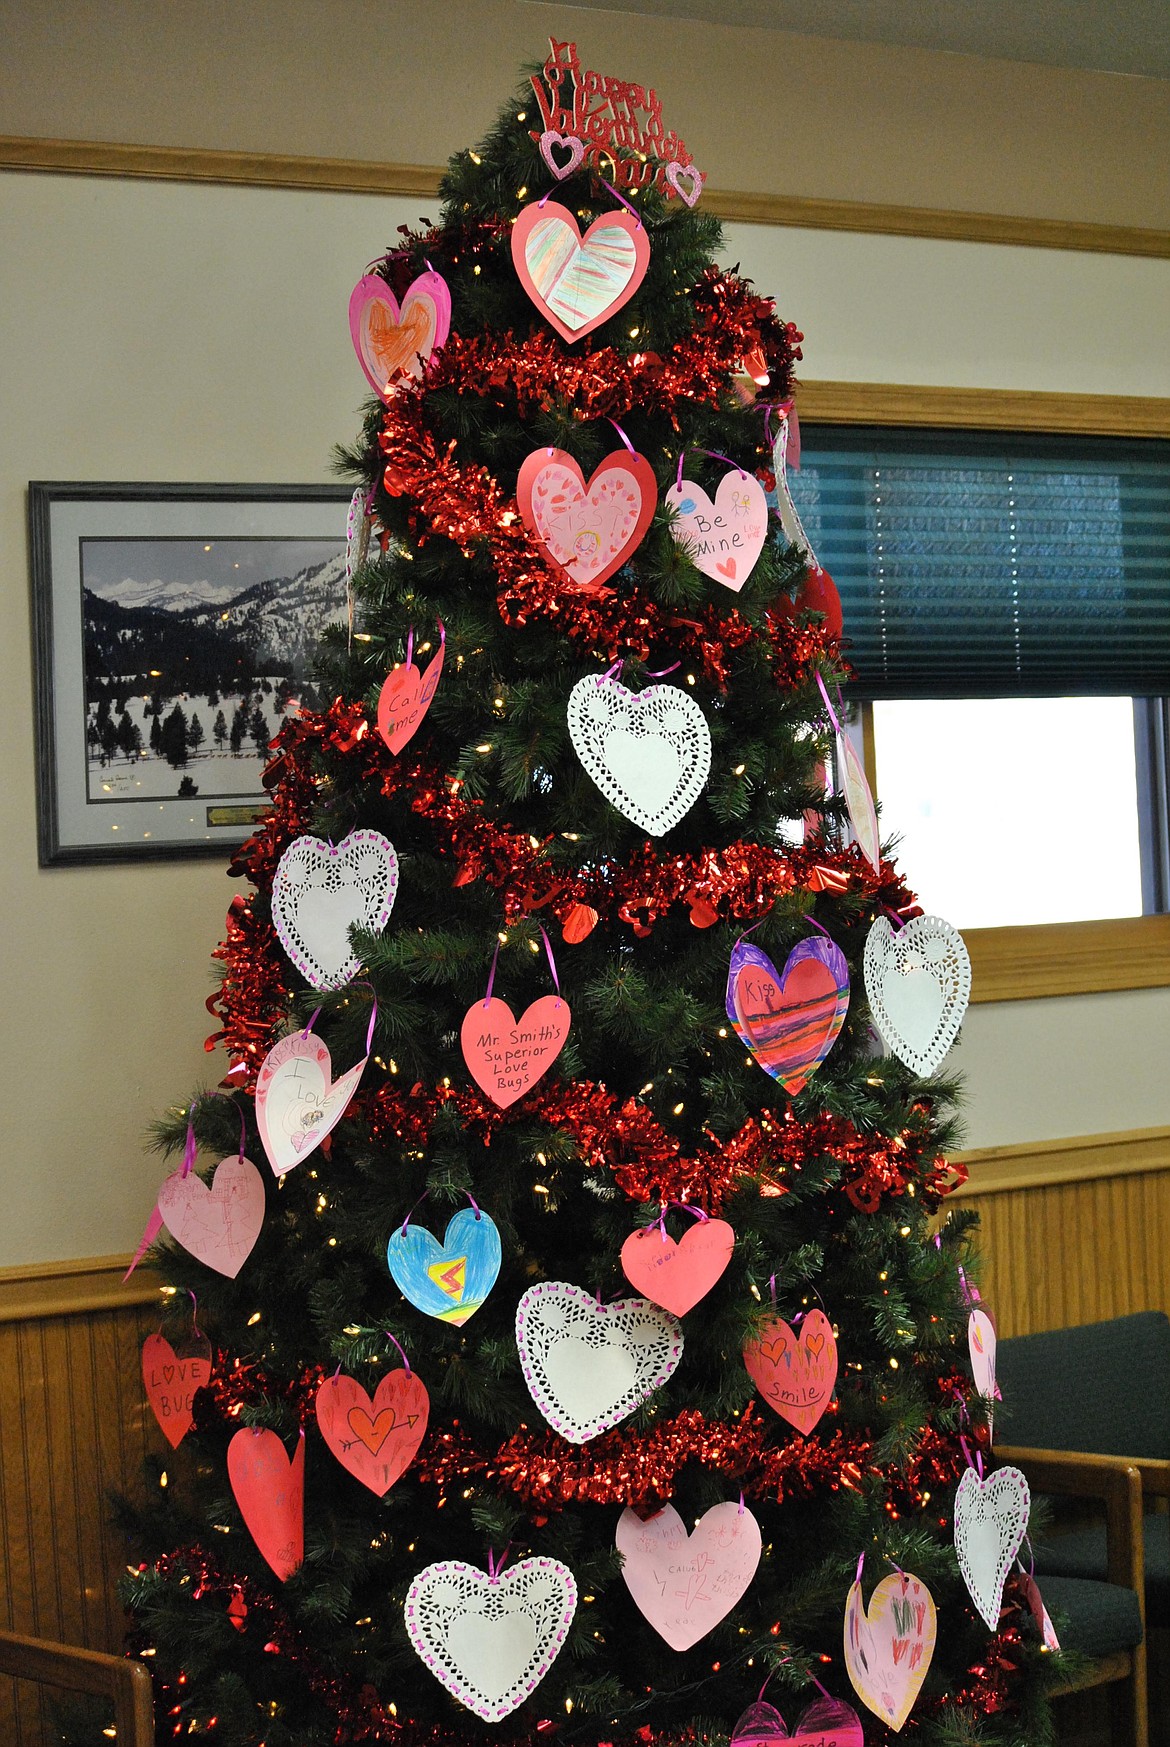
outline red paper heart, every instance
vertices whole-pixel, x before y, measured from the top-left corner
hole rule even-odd
[[[531,1088],[552,1065],[567,1039],[571,1021],[569,1006],[560,996],[548,995],[535,1000],[517,1022],[508,1004],[494,996],[489,1002],[476,1001],[466,1014],[461,1029],[462,1052],[470,1073],[485,1094],[501,1108],[507,1108]]]
[[[203,1335],[193,1335],[186,1344],[186,1349],[180,1356],[161,1333],[153,1333],[146,1338],[142,1350],[142,1373],[148,1401],[164,1434],[172,1446],[176,1449],[193,1424],[193,1397],[196,1390],[209,1384],[212,1370],[211,1344]]]
[[[782,1318],[772,1317],[743,1348],[744,1365],[768,1405],[805,1435],[810,1434],[830,1403],[838,1367],[836,1342],[828,1318],[817,1308],[802,1319],[799,1338]]]
[[[649,266],[650,248],[645,228],[634,213],[617,210],[603,213],[582,236],[574,215],[561,204],[546,200],[525,206],[513,224],[511,245],[515,270],[529,297],[562,338],[571,344],[587,335],[622,308],[636,292]]]
[[[587,485],[576,461],[564,451],[546,448],[532,452],[525,460],[517,478],[517,502],[522,520],[552,559],[583,592],[595,592],[637,549],[653,516],[657,498],[657,484],[652,467],[643,456],[623,449],[611,453],[598,465]]]
[[[227,1454],[228,1473],[234,1497],[257,1548],[281,1581],[287,1580],[302,1564],[304,1552],[304,1435],[300,1435],[291,1461],[280,1438],[273,1430],[250,1427],[238,1430],[230,1441]]]
[[[621,1249],[621,1264],[628,1280],[646,1298],[681,1317],[709,1292],[729,1265],[736,1235],[730,1223],[720,1219],[708,1219],[689,1228],[677,1243],[657,1226],[638,1229],[627,1237]]]
[[[441,643],[437,652],[422,672],[412,661],[391,671],[383,683],[379,697],[377,716],[378,732],[391,752],[397,754],[410,741],[428,711],[442,674],[445,644]]]
[[[383,1375],[372,1398],[354,1378],[342,1373],[321,1382],[316,1397],[316,1416],[321,1433],[337,1460],[376,1495],[383,1496],[395,1483],[414,1458],[426,1429],[429,1410],[429,1394],[418,1375],[400,1368]]]

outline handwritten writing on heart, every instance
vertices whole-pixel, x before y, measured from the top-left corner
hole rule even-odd
[[[278,1041],[261,1065],[256,1087],[256,1119],[262,1143],[274,1174],[280,1177],[299,1164],[319,1145],[341,1119],[356,1089],[368,1058],[364,1058],[334,1082],[331,1077],[331,1055],[325,1043],[314,1034],[294,1033]]]
[[[736,1033],[766,1073],[780,1082],[790,1095],[797,1093],[829,1054],[841,1030],[848,1007],[850,990],[848,962],[833,941],[821,937],[797,943],[780,973],[761,949],[741,939],[732,950],[725,1007]]]
[[[195,1392],[209,1383],[212,1371],[212,1348],[206,1337],[195,1333],[185,1342],[181,1357],[161,1333],[153,1333],[144,1340],[142,1351],[142,1374],[148,1400],[160,1427],[172,1447],[177,1448],[193,1423],[193,1400]]]
[[[602,459],[587,483],[577,462],[565,451],[547,448],[534,451],[524,460],[517,478],[517,503],[522,521],[574,586],[584,593],[594,593],[637,550],[652,519],[657,500],[657,484],[652,467],[643,456],[621,448]]]
[[[531,1003],[518,1021],[505,1001],[493,996],[487,1003],[478,1000],[466,1011],[461,1030],[461,1049],[470,1073],[487,1097],[500,1108],[507,1108],[525,1094],[552,1066],[568,1037],[571,1021],[569,1005],[559,996],[547,995]]]
[[[721,478],[714,502],[703,489],[686,478],[669,489],[665,496],[666,505],[676,511],[671,536],[701,572],[737,593],[743,588],[764,547],[768,530],[768,508],[762,485],[752,474],[730,471]]]
[[[372,1399],[360,1383],[343,1373],[324,1379],[317,1390],[315,1405],[318,1426],[333,1455],[360,1482],[381,1498],[396,1483],[413,1459],[425,1434],[429,1412],[429,1394],[417,1374],[397,1368],[381,1377]]]
[[[411,1644],[436,1679],[461,1703],[488,1722],[500,1721],[532,1695],[563,1647],[577,1606],[577,1587],[571,1570],[550,1558],[529,1558],[493,1575],[460,1561],[447,1561],[426,1567],[411,1582],[404,1608],[405,1625]]]
[[[429,709],[442,674],[446,642],[441,641],[439,649],[422,672],[412,660],[394,669],[385,679],[380,691],[377,712],[378,733],[391,752],[397,754],[411,740]]]
[[[866,1611],[860,1580],[852,1585],[847,1599],[844,1624],[844,1656],[849,1677],[862,1702],[894,1730],[901,1731],[930,1667],[937,1635],[937,1616],[934,1601],[924,1583],[911,1574],[892,1573],[877,1584]]]
[[[791,1735],[779,1711],[765,1700],[750,1705],[736,1723],[731,1736],[731,1747],[865,1747],[862,1724],[854,1709],[843,1701],[827,1696],[816,1699],[804,1709]]]
[[[805,1435],[810,1434],[828,1407],[836,1380],[838,1365],[837,1349],[831,1323],[822,1311],[814,1308],[801,1322],[799,1337],[785,1320],[776,1315],[767,1320],[743,1348],[744,1365],[768,1405]]]
[[[690,1227],[677,1242],[658,1225],[637,1229],[626,1238],[621,1251],[622,1268],[632,1286],[645,1297],[680,1317],[695,1306],[711,1289],[729,1266],[736,1237],[731,1224],[721,1219],[707,1219]]]
[[[574,215],[559,203],[547,200],[524,207],[513,225],[511,246],[514,268],[527,294],[560,336],[572,345],[621,309],[638,290],[651,260],[647,231],[633,212],[608,211],[594,221],[583,238]]]
[[[393,380],[401,370],[420,378],[431,354],[442,347],[449,335],[451,314],[450,290],[442,276],[430,269],[413,280],[400,304],[385,281],[376,275],[365,275],[356,285],[349,301],[349,321],[352,341],[362,369],[377,394],[388,399]]]
[[[747,1508],[729,1501],[709,1508],[689,1536],[685,1524],[672,1504],[645,1521],[627,1507],[617,1525],[616,1546],[623,1559],[622,1575],[637,1606],[655,1630],[675,1651],[685,1651],[706,1635],[735,1607],[753,1579],[763,1550],[758,1522]]]
[[[963,1473],[956,1491],[954,1513],[954,1538],[960,1569],[980,1615],[993,1632],[998,1626],[1005,1580],[1026,1533],[1030,1514],[1030,1492],[1026,1478],[1018,1468],[1006,1465],[984,1480],[970,1467]]]
[[[161,1185],[157,1199],[158,1210],[169,1232],[181,1245],[209,1267],[230,1278],[235,1278],[257,1241],[266,1211],[263,1179],[254,1164],[244,1156],[233,1154],[221,1160],[207,1183],[194,1171],[173,1173]]]
[[[227,1455],[228,1474],[234,1496],[245,1523],[260,1553],[282,1582],[300,1567],[304,1554],[304,1476],[305,1444],[303,1432],[298,1438],[295,1452],[291,1461],[280,1438],[271,1429],[247,1427],[236,1432],[229,1443]]]

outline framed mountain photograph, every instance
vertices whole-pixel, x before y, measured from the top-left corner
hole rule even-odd
[[[28,490],[36,696],[38,843],[40,865],[231,852],[266,809],[261,777],[270,742],[290,714],[316,705],[310,661],[324,626],[347,618],[346,527],[350,490],[343,486],[119,485],[33,482]]]

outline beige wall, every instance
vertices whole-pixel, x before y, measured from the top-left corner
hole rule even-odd
[[[5,0],[0,7],[0,130],[16,134],[224,148],[435,164],[477,135],[515,85],[517,67],[543,57],[549,34],[577,39],[590,65],[658,86],[668,116],[716,187],[1170,228],[1170,87],[1160,81],[984,60],[951,54],[704,24],[509,0],[210,0],[166,5],[152,0]]]
[[[202,1053],[209,960],[233,888],[213,862],[39,871],[36,867],[24,491],[28,479],[321,481],[333,441],[350,436],[363,392],[342,312],[362,265],[425,205],[417,201],[10,174],[0,177],[0,406],[0,757],[6,805],[0,892],[7,947],[0,1042],[10,1082],[0,1166],[0,1265],[129,1249],[148,1211],[160,1166],[141,1152],[143,1129],[160,1107],[221,1071]],[[913,107],[896,79],[865,87],[865,105],[883,107],[876,158],[857,135],[861,98],[844,79],[845,60],[887,51],[737,35],[519,5],[414,8],[383,0],[377,6],[282,7],[283,32],[264,3],[234,10],[232,54],[187,52],[180,32],[216,8],[85,10],[51,5],[13,17],[0,78],[0,126],[9,131],[431,160],[471,135],[542,30],[577,27],[603,64],[657,78],[671,115],[699,153],[706,127],[712,178],[726,185],[960,205],[972,110],[960,103],[954,58],[888,53],[925,80]],[[1170,262],[734,226],[728,249],[806,330],[808,376],[1170,395],[1166,339]],[[972,1145],[1170,1121],[1156,1059],[1170,1009],[1168,991],[977,1010],[961,1050],[972,1077]],[[1015,130],[993,127],[995,170],[968,204],[1116,222],[1165,223],[1133,177],[1066,144],[1058,74],[967,64],[968,85],[1035,77],[1028,124],[1048,146],[1024,153]],[[434,68],[446,104],[438,120],[402,121],[422,100],[407,73],[389,73],[379,102],[359,58],[375,16],[400,24],[398,68]],[[734,50],[762,114],[745,136],[711,105],[701,75]],[[822,102],[791,101],[747,46],[814,59]],[[426,55],[411,33],[424,15],[441,32],[461,18],[467,33]],[[913,150],[924,103],[938,131],[929,184]],[[251,86],[262,20],[272,23],[270,64]],[[762,137],[791,140],[796,157],[760,156]],[[1063,151],[1067,176],[1043,193],[1039,183]],[[806,145],[841,135],[822,162]],[[328,41],[316,42],[314,20],[329,16]],[[1128,80],[1138,111],[1151,93]]]

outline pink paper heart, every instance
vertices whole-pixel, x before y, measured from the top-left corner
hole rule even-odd
[[[804,1710],[791,1734],[778,1710],[767,1702],[759,1701],[748,1707],[736,1724],[731,1737],[731,1747],[864,1747],[864,1732],[856,1711],[844,1701],[825,1696],[815,1700]]]
[[[339,1463],[378,1496],[384,1496],[413,1460],[427,1428],[430,1396],[417,1374],[397,1368],[382,1377],[372,1398],[354,1378],[342,1373],[325,1379],[318,1388],[315,1404],[317,1421],[323,1437]]]
[[[837,1349],[830,1322],[823,1312],[816,1308],[802,1319],[799,1338],[786,1321],[776,1315],[763,1324],[742,1350],[745,1367],[767,1404],[805,1435],[811,1433],[829,1405],[838,1370]]]
[[[526,292],[555,330],[570,344],[584,337],[622,308],[636,292],[649,266],[650,248],[646,229],[634,213],[617,210],[603,213],[582,236],[574,215],[559,203],[546,200],[525,206],[512,227],[512,253],[515,270]]]
[[[981,1307],[971,1309],[968,1321],[969,1354],[976,1391],[985,1399],[989,1432],[993,1425],[993,1405],[997,1395],[996,1374],[996,1358],[997,1338],[994,1324],[989,1314]]]
[[[244,1156],[231,1155],[220,1162],[207,1184],[192,1170],[185,1177],[177,1171],[166,1179],[158,1192],[157,1205],[167,1229],[180,1244],[209,1267],[230,1278],[236,1277],[258,1239],[266,1209],[263,1179],[254,1164]]]
[[[280,1438],[270,1429],[247,1427],[236,1432],[229,1443],[227,1457],[229,1480],[243,1519],[259,1551],[282,1582],[288,1579],[302,1563],[304,1552],[304,1435],[300,1434],[291,1461]]]
[[[627,1507],[617,1525],[616,1545],[623,1558],[622,1575],[638,1608],[661,1637],[675,1650],[684,1652],[706,1635],[732,1610],[748,1587],[758,1567],[762,1549],[759,1525],[749,1509],[728,1501],[708,1509],[689,1537],[679,1513],[670,1504],[645,1522]]]
[[[897,1732],[903,1727],[929,1669],[937,1633],[935,1602],[924,1584],[911,1574],[892,1573],[877,1584],[866,1612],[860,1580],[852,1585],[847,1599],[844,1626],[844,1656],[852,1684],[865,1705]]]
[[[176,1449],[193,1424],[193,1398],[196,1391],[209,1383],[212,1370],[212,1352],[209,1340],[201,1334],[194,1335],[187,1341],[181,1355],[161,1333],[151,1333],[143,1343],[142,1356],[143,1380],[148,1400],[161,1429],[172,1446]]]
[[[443,277],[434,271],[426,271],[414,280],[400,304],[384,280],[376,275],[364,275],[350,296],[349,315],[351,336],[360,364],[376,393],[386,400],[394,377],[402,370],[417,378],[422,376],[426,360],[445,343],[450,329],[451,307],[450,291]]]
[[[437,652],[422,673],[412,660],[395,669],[386,677],[380,692],[377,713],[378,732],[391,752],[397,754],[413,737],[430,707],[443,671],[445,643],[441,642]]]
[[[517,478],[517,504],[524,523],[571,580],[587,592],[595,592],[637,549],[651,520],[657,500],[657,482],[648,460],[621,448],[604,458],[586,484],[580,468],[571,455],[556,449],[540,449],[527,456]]]
[[[547,167],[557,181],[564,180],[580,166],[584,157],[584,141],[574,136],[564,135],[550,129],[543,131],[539,144],[540,153]],[[556,150],[565,150],[569,154],[567,163],[558,163],[553,156]]]
[[[518,1021],[507,1004],[495,996],[487,1002],[477,1001],[466,1012],[461,1031],[462,1052],[470,1073],[483,1092],[500,1108],[507,1108],[531,1088],[553,1064],[568,1036],[571,1020],[569,1005],[558,996],[547,995],[533,1002]]]
[[[669,187],[682,198],[688,207],[693,208],[701,196],[704,179],[703,175],[693,163],[683,166],[672,160],[666,164],[665,176]]]
[[[722,1219],[708,1219],[689,1228],[677,1242],[657,1226],[637,1229],[625,1240],[621,1252],[622,1266],[628,1280],[641,1294],[679,1317],[685,1314],[707,1294],[726,1270],[734,1248],[735,1234],[731,1225]]]
[[[738,592],[747,580],[764,547],[768,531],[768,508],[762,485],[752,474],[729,471],[720,479],[714,502],[700,486],[685,478],[668,490],[664,502],[676,512],[672,532],[675,541],[700,571]]]
[[[367,1057],[334,1082],[331,1077],[331,1056],[326,1044],[315,1035],[296,1032],[278,1041],[261,1065],[256,1088],[256,1117],[261,1139],[274,1175],[281,1177],[321,1144],[343,1116],[361,1078]]]

